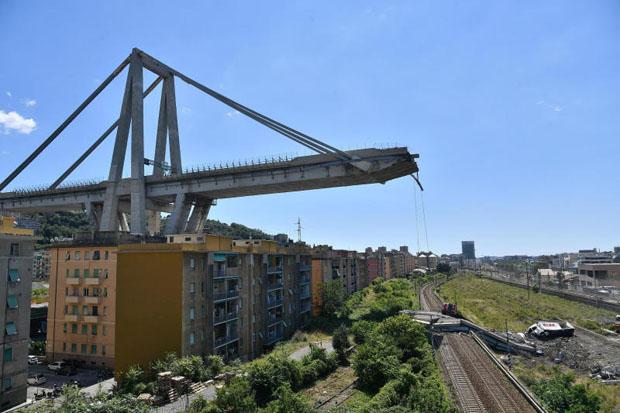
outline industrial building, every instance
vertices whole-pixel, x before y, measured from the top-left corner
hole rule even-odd
[[[0,306],[5,310],[0,312],[0,323],[3,327],[3,333],[0,339],[0,344],[2,355],[0,359],[0,410],[4,410],[27,401],[27,359],[29,347],[30,317],[30,302],[32,283],[32,271],[34,239],[32,229],[16,228],[14,217],[0,216],[0,273],[5,275],[0,278]]]
[[[462,241],[462,256],[463,260],[475,260],[476,258],[475,249],[475,245],[474,241]]]

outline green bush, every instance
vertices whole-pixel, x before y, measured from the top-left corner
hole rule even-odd
[[[368,391],[375,392],[393,378],[397,371],[400,365],[400,360],[402,353],[394,344],[380,337],[372,336],[372,338],[365,343],[359,346],[353,360],[352,366],[359,380],[360,387]]]
[[[355,322],[354,322],[350,330],[351,334],[353,335],[353,339],[356,344],[361,344],[365,342],[367,338],[374,330],[377,325],[377,323],[371,321],[365,320],[360,320]]]
[[[597,395],[592,393],[582,384],[574,384],[575,376],[571,374],[556,373],[550,380],[542,380],[532,386],[532,389],[541,401],[550,412],[584,413],[591,412],[597,412],[601,406],[601,399]]]
[[[300,389],[302,380],[299,364],[283,355],[271,355],[264,359],[258,360],[250,365],[247,370],[247,377],[251,388],[256,395],[256,401],[259,406],[263,406],[275,398],[275,394],[278,388],[285,384],[289,384],[295,390]]]

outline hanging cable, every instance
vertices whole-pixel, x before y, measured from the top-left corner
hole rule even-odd
[[[417,199],[417,188],[415,184],[414,186],[414,205],[415,219],[415,223],[417,239],[417,252],[419,255],[420,251],[420,241],[419,220],[418,206]]]
[[[426,246],[426,250],[430,252],[428,237],[427,226],[424,201],[423,191],[421,191],[420,194],[422,213],[423,223],[425,235]]]

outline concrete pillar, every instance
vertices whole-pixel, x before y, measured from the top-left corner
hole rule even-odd
[[[148,234],[153,235],[160,233],[161,229],[161,220],[159,211],[148,210],[146,214],[147,222],[147,230]]]
[[[185,233],[198,233],[202,232],[207,217],[212,204],[211,200],[196,202],[190,216],[185,229]]]
[[[132,78],[131,121],[131,184],[131,234],[144,235],[146,231],[146,201],[144,171],[144,139],[143,116],[143,70],[141,61],[138,54],[135,50],[131,56],[130,70]]]
[[[191,204],[187,198],[188,198],[185,193],[179,193],[176,197],[173,211],[168,220],[165,230],[165,235],[182,233],[184,231],[188,216],[190,212]]]

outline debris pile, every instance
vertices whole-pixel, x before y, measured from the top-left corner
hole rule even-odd
[[[608,365],[603,367],[599,366],[595,366],[591,371],[590,378],[600,379],[604,383],[609,384],[613,384],[620,383],[620,365]]]

